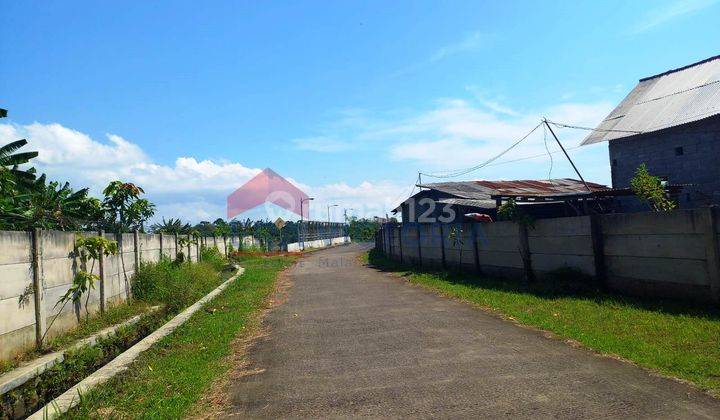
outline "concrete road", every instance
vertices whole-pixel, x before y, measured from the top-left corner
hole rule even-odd
[[[367,246],[351,245],[318,252],[310,255],[290,272],[292,284],[285,302],[271,311],[265,321],[268,334],[249,348],[247,374],[233,380],[231,387],[232,406],[226,414],[243,418],[330,417],[450,417],[517,418],[720,418],[720,401],[679,382],[651,375],[640,368],[544,337],[541,333],[516,326],[463,303],[444,298],[392,276],[361,265],[356,258]]]

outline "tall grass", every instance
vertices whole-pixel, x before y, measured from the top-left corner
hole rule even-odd
[[[177,312],[202,297],[219,284],[219,274],[224,264],[224,260],[209,259],[195,263],[179,263],[164,259],[154,263],[142,263],[133,281],[132,287],[133,297],[151,304],[164,304],[171,313]]]

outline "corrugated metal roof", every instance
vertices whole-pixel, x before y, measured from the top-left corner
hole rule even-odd
[[[447,198],[437,200],[438,203],[446,204],[457,205],[468,207],[473,207],[487,209],[493,209],[497,206],[495,200],[468,199]]]
[[[582,145],[617,139],[664,129],[699,120],[720,114],[720,56],[715,56],[697,63],[640,80],[638,84],[618,106],[602,121],[598,127],[583,140]]]
[[[536,196],[549,195],[572,194],[588,191],[585,185],[579,180],[565,178],[564,179],[538,180],[487,181],[481,180],[477,181],[449,182],[424,184],[420,187],[441,191],[459,198],[478,200],[490,200],[492,195],[531,195]],[[592,191],[608,189],[606,185],[588,182],[588,186]]]

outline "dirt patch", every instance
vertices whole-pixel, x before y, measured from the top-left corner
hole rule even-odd
[[[274,290],[268,297],[262,310],[254,315],[232,343],[233,352],[223,361],[229,368],[228,373],[217,378],[210,387],[187,418],[192,419],[210,419],[225,418],[227,409],[231,406],[229,388],[233,380],[262,373],[264,369],[253,368],[251,361],[247,358],[248,350],[255,344],[269,335],[269,328],[263,321],[269,312],[274,308],[284,303],[287,299],[289,290],[293,286],[289,274],[296,264],[280,272],[276,280]]]

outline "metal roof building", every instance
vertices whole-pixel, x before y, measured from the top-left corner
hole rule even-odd
[[[544,209],[536,209],[539,217],[555,217],[574,214],[566,214],[565,201],[594,200],[597,192],[610,191],[607,186],[588,182],[586,186],[582,181],[566,178],[562,179],[538,180],[489,181],[484,180],[419,184],[418,187],[424,188],[393,210],[394,213],[402,212],[403,221],[418,221],[419,215],[424,215],[429,219],[438,219],[450,210],[456,215],[462,216],[469,213],[482,213],[496,217],[496,209],[501,201],[511,198],[527,203],[544,203]]]
[[[602,122],[599,126],[584,139],[583,145],[612,140],[648,133],[700,120],[720,114],[720,56],[715,56],[693,64],[641,79],[637,85],[627,96]]]
[[[641,79],[637,85],[627,96],[582,142],[584,146],[608,140],[613,188],[627,188],[637,169],[641,164],[645,164],[649,172],[670,184],[687,185],[677,197],[681,208],[690,208],[720,203],[720,137],[720,56],[715,56],[686,66]],[[647,211],[648,207],[643,203],[624,198],[626,205],[620,211]]]

